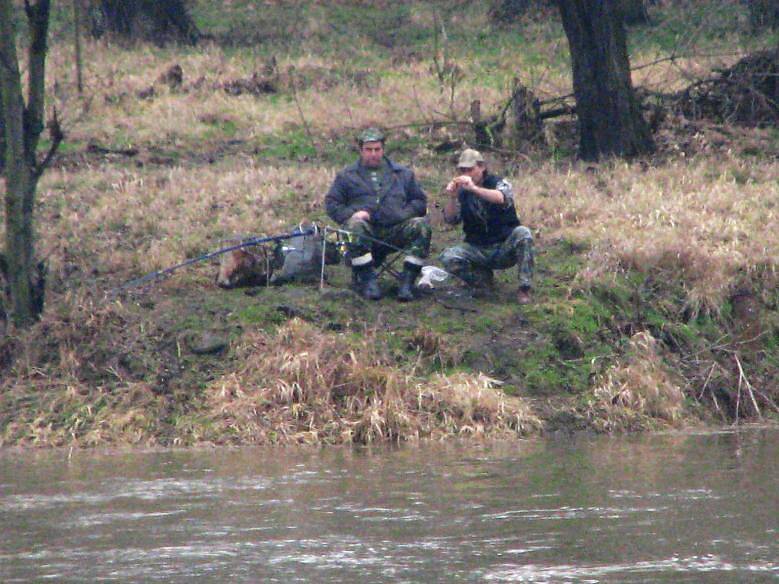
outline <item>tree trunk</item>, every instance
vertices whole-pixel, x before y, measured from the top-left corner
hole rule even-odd
[[[775,29],[779,28],[779,2],[776,0],[749,0],[750,23],[754,29],[769,28]]]
[[[91,18],[93,36],[99,37],[106,33],[112,34],[127,40],[148,40],[161,45],[169,41],[197,44],[200,34],[190,16],[184,0],[92,0]]]
[[[79,95],[83,95],[83,75],[81,42],[81,16],[82,8],[81,4],[82,0],[73,0],[74,41],[74,56],[77,88]]]
[[[520,83],[519,79],[515,78],[512,102],[514,141],[515,145],[519,147],[525,144],[544,144],[543,125],[540,115],[540,102],[532,91]]]
[[[2,110],[5,123],[5,174],[6,184],[5,207],[5,275],[10,295],[14,322],[19,326],[28,326],[38,317],[43,307],[43,281],[41,265],[34,262],[34,244],[33,213],[36,189],[39,176],[50,157],[41,165],[37,163],[36,150],[43,128],[45,63],[50,1],[42,0],[26,5],[30,39],[28,50],[28,97],[25,105],[17,52],[12,0],[0,0],[0,92],[2,96]],[[60,134],[52,143],[51,156],[61,140]]]
[[[557,0],[566,34],[568,38],[572,62],[573,82],[580,136],[580,156],[586,160],[596,160],[604,156],[618,156],[629,157],[653,151],[654,145],[647,125],[643,119],[631,82],[624,27],[621,12],[615,0]]]
[[[0,177],[2,177],[4,172],[6,152],[5,151],[5,128],[4,117],[3,113],[4,109],[2,105],[2,85],[0,82]]]

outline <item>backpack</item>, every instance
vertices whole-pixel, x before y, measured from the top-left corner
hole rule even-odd
[[[274,251],[274,264],[279,267],[273,273],[270,283],[274,285],[279,285],[291,282],[311,283],[319,280],[322,268],[322,256],[323,236],[316,225],[302,223],[291,231],[295,236],[289,239],[277,242]],[[340,254],[336,245],[328,241],[325,245],[325,264],[334,264],[339,262]],[[312,230],[312,233],[305,233]]]

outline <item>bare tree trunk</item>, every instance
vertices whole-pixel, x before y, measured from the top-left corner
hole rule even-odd
[[[74,43],[75,63],[77,87],[79,95],[83,94],[82,56],[81,49],[81,18],[82,8],[81,4],[82,0],[73,0],[74,35]]]
[[[6,152],[5,151],[6,147],[5,134],[4,109],[2,105],[2,96],[3,94],[2,89],[2,85],[0,82],[0,177],[2,177],[4,172]],[[2,67],[1,63],[0,67]]]
[[[622,14],[615,0],[557,0],[566,34],[569,40],[573,74],[573,83],[580,134],[580,156],[587,160],[596,160],[602,157],[615,155],[629,157],[653,151],[654,145],[647,125],[643,119],[632,87]]]
[[[30,40],[28,50],[28,97],[25,105],[17,53],[12,0],[0,0],[0,89],[5,127],[6,150],[5,154],[6,170],[5,223],[6,227],[5,252],[6,277],[11,299],[14,322],[19,326],[26,326],[32,323],[42,311],[44,282],[41,265],[34,261],[33,210],[38,179],[62,139],[56,119],[53,123],[52,146],[44,161],[39,165],[36,158],[38,141],[43,130],[44,108],[46,41],[48,31],[50,0],[41,0],[25,4],[29,28]]]

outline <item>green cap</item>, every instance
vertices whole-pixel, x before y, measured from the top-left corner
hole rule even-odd
[[[371,127],[362,131],[358,137],[358,141],[361,145],[367,142],[385,142],[385,137],[382,131],[375,127]]]
[[[457,168],[472,168],[478,164],[476,163],[484,163],[484,158],[481,153],[476,150],[472,149],[465,149],[461,154],[457,164]]]

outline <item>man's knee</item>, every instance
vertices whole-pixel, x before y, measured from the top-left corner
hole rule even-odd
[[[345,228],[350,231],[356,231],[365,233],[369,231],[371,227],[371,223],[367,220],[360,218],[356,218],[352,217],[348,219],[344,225]]]
[[[468,264],[459,247],[452,247],[446,249],[440,254],[439,259],[449,273],[457,273],[463,269]]]
[[[524,226],[519,226],[513,229],[511,234],[511,238],[515,241],[520,242],[528,242],[532,243],[533,239],[532,233],[528,227]]]
[[[428,240],[432,239],[432,227],[426,219],[421,217],[416,217],[409,220],[408,219],[407,228],[409,232],[414,238],[418,238]]]

